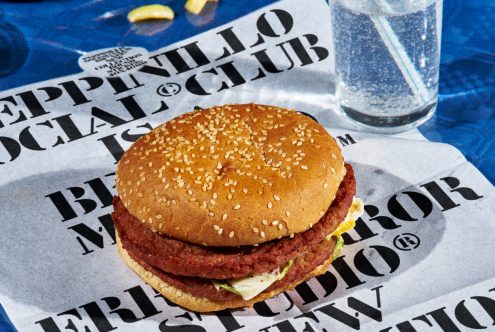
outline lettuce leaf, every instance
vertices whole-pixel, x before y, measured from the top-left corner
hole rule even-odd
[[[222,288],[226,290],[234,293],[240,295],[238,291],[233,287],[228,284],[224,283],[222,283],[218,282],[220,281],[214,280],[212,281],[216,289],[218,290],[221,288]]]
[[[340,254],[344,246],[344,240],[342,236],[340,234],[337,238],[336,236],[336,242],[333,253],[332,254],[332,261],[336,259]]]
[[[279,273],[278,280],[279,280],[283,279],[292,265],[293,265],[293,260],[289,260],[287,264],[285,266],[280,274]]]

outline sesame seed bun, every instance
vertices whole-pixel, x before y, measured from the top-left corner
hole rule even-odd
[[[116,174],[116,187],[119,195],[128,211],[154,231],[181,240],[211,246],[232,246],[257,244],[305,231],[318,221],[328,208],[333,200],[345,173],[341,150],[335,141],[320,124],[297,112],[282,108],[252,104],[228,105],[190,112],[167,122],[138,139],[126,152],[118,163]]]
[[[159,277],[148,271],[137,262],[130,257],[127,251],[123,248],[118,234],[116,234],[117,246],[119,254],[124,262],[143,280],[152,287],[158,291],[169,300],[187,309],[198,312],[209,312],[232,308],[250,307],[256,303],[273,297],[285,291],[291,290],[301,283],[314,277],[325,273],[332,260],[331,256],[324,263],[318,266],[311,272],[301,279],[284,288],[276,289],[269,292],[262,293],[250,300],[213,301],[203,297],[199,297],[183,291],[164,282]]]

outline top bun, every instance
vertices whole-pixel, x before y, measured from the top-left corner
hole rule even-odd
[[[129,212],[156,232],[184,241],[211,246],[232,246],[257,244],[305,231],[318,221],[330,205],[345,174],[343,159],[340,148],[322,126],[308,117],[292,110],[277,107],[252,104],[228,105],[199,110],[184,114],[163,124],[137,140],[126,152],[118,163],[116,174],[116,186],[118,193]]]

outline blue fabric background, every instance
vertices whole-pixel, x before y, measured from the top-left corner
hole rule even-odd
[[[126,21],[127,12],[137,6],[154,2],[138,0],[107,0],[83,2],[74,0],[47,1],[18,1],[0,2],[0,91],[36,82],[79,72],[77,61],[82,52],[119,45],[144,47],[151,51],[221,25],[275,1],[269,0],[253,0],[247,1],[221,0],[218,4],[209,4],[213,7],[217,6],[210,21],[190,15],[184,11],[184,0],[162,0],[158,2],[172,6],[177,18],[171,23],[159,22],[140,24],[138,30]],[[495,182],[495,2],[490,0],[444,0],[442,50],[440,77],[440,102],[435,116],[419,129],[430,140],[452,144],[461,150],[466,157],[493,183]],[[0,331],[15,331],[3,310],[0,305]]]

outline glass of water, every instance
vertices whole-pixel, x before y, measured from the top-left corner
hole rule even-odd
[[[351,119],[357,124],[371,131],[386,133],[400,132],[420,125],[432,116],[436,108],[438,97],[438,88],[442,10],[442,0],[330,0],[336,77],[336,94],[340,109],[345,116]]]

